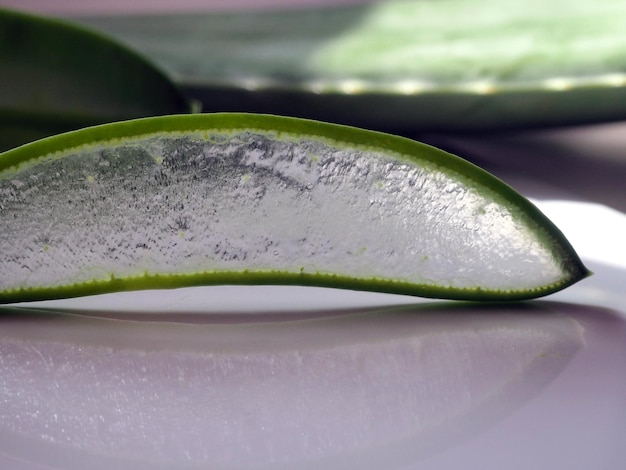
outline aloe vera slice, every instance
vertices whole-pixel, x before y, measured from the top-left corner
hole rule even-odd
[[[626,118],[626,50],[623,46],[626,3],[622,0],[528,0],[524,2],[493,0],[388,1],[345,7],[193,14],[95,17],[80,20],[115,36],[161,65],[177,81],[211,110],[270,112],[385,129],[485,129],[572,124]]]
[[[530,298],[548,294],[576,282],[588,273],[560,231],[522,196],[491,175],[460,158],[415,141],[376,132],[300,119],[248,114],[217,114],[158,117],[99,126],[52,137],[0,154],[0,303],[85,295],[113,291],[218,284],[296,284],[379,291],[441,298],[494,300]]]
[[[46,136],[91,125],[132,118],[188,112],[191,106],[186,99],[163,73],[141,56],[102,34],[68,22],[0,9],[0,70],[2,85],[0,89],[0,151]]]

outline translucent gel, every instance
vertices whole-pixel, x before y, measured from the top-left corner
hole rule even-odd
[[[519,290],[555,283],[562,275],[561,268],[547,247],[506,207],[497,203],[486,189],[479,192],[433,166],[424,168],[402,159],[374,152],[339,148],[326,141],[248,132],[158,136],[126,140],[122,146],[93,147],[60,157],[52,157],[0,179],[0,289],[62,285],[157,273],[187,273],[248,270],[337,274],[360,278],[387,278],[426,285],[504,290]]]

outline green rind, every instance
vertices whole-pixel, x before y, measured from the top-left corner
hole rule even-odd
[[[376,291],[436,298],[476,300],[522,300],[546,295],[562,289],[585,277],[589,273],[561,231],[529,201],[510,187],[484,170],[458,157],[422,143],[389,134],[314,121],[267,115],[241,114],[205,114],[156,117],[97,126],[44,139],[0,154],[0,176],[22,167],[36,164],[39,159],[56,154],[107,143],[116,144],[127,138],[160,134],[218,130],[273,131],[280,137],[280,133],[321,138],[343,147],[350,147],[380,151],[410,160],[438,167],[455,176],[469,186],[488,193],[495,199],[517,209],[515,211],[546,245],[551,247],[556,258],[561,260],[567,276],[558,283],[531,290],[501,291],[436,287],[381,279],[353,278],[326,273],[315,274],[294,272],[203,272],[183,274],[168,274],[121,278],[113,277],[82,284],[48,288],[31,288],[0,292],[0,303],[81,296],[127,290],[169,288],[200,285],[233,284],[269,284],[302,285]]]
[[[107,36],[70,22],[36,16],[0,8],[0,69],[2,73],[2,88],[0,92],[0,148],[10,148],[44,136],[96,124],[141,117],[190,112],[191,104],[167,76],[142,56]]]
[[[276,272],[258,272],[243,271],[239,272],[211,272],[175,275],[159,274],[125,278],[112,277],[108,280],[94,281],[81,284],[46,288],[22,289],[5,292],[0,292],[0,304],[60,299],[129,291],[169,289],[200,286],[233,285],[272,285],[321,287],[406,295],[438,299],[478,301],[515,301],[528,300],[548,295],[568,287],[579,280],[574,278],[565,283],[549,286],[539,289],[520,291],[493,291],[477,289],[455,289],[420,285],[390,280],[353,278],[334,274],[319,274]]]

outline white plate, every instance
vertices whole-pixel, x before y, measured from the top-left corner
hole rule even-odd
[[[525,468],[616,469],[626,460],[626,371],[626,299],[621,286],[626,285],[626,265],[618,236],[599,244],[585,235],[588,226],[602,233],[624,233],[625,216],[598,205],[552,202],[539,205],[565,232],[596,275],[546,299],[523,304],[490,306],[418,300],[399,296],[292,287],[219,287],[122,294],[44,303],[4,311],[0,319],[0,468],[26,469],[175,468],[351,468],[360,469]]]

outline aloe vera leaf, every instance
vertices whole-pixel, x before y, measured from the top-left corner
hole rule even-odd
[[[3,234],[0,244],[0,302],[76,296],[123,290],[218,284],[290,284],[322,286],[457,299],[496,300],[533,298],[558,291],[589,274],[561,232],[525,198],[488,173],[458,157],[415,141],[381,133],[301,119],[249,114],[214,114],[149,118],[94,127],[41,140],[0,155],[0,224]]]
[[[0,9],[0,68],[2,84],[0,88],[0,149],[7,149],[46,136],[91,125],[132,118],[188,112],[191,108],[189,102],[166,76],[146,59],[110,38],[81,26],[69,22]]]
[[[173,78],[213,111],[251,111],[284,114],[387,129],[484,129],[581,123],[626,118],[626,110],[621,104],[626,98],[626,53],[623,45],[626,5],[621,0],[530,2],[452,0],[448,1],[393,1],[348,7],[299,10],[85,18],[81,21],[114,35],[159,63]]]

